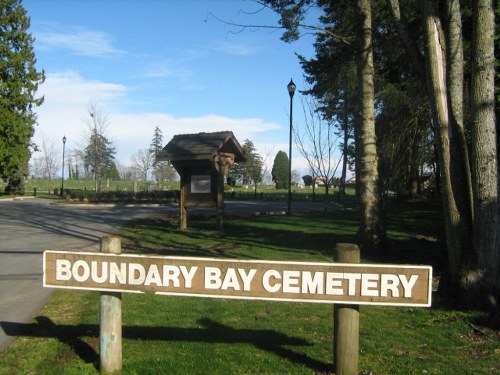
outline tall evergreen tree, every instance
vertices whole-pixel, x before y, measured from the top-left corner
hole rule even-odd
[[[253,142],[249,139],[245,139],[242,148],[246,161],[242,163],[236,163],[232,166],[228,175],[228,184],[233,185],[238,181],[241,181],[243,185],[253,184],[256,192],[257,186],[263,179],[263,168],[264,164],[261,156],[257,153]]]
[[[157,153],[162,150],[163,146],[163,135],[161,129],[157,126],[156,125],[154,132],[154,133],[149,150],[149,152],[154,156],[152,157],[156,157]]]
[[[36,61],[33,46],[34,39],[28,31],[30,24],[30,20],[20,0],[1,0],[0,5],[0,177],[8,179],[8,190],[12,192],[21,192],[22,176],[28,173],[28,164],[31,154],[30,148],[35,147],[31,142],[36,122],[36,116],[33,110],[43,102],[43,98],[36,98],[35,95],[39,85],[44,81],[44,71],[37,71],[35,65]]]
[[[91,137],[88,145],[85,150],[85,157],[84,161],[85,169],[93,171],[96,175],[97,191],[100,191],[101,181],[104,178],[116,178],[117,176],[116,167],[114,161],[114,156],[116,153],[115,148],[112,143],[103,135],[95,132]]]
[[[256,172],[255,168],[258,161],[256,150],[253,142],[249,139],[245,139],[243,146],[242,144],[243,153],[246,159],[246,162],[242,163],[241,167],[242,179],[243,184],[246,185],[252,183],[256,179],[258,180],[258,172]],[[261,181],[256,181],[258,183]]]
[[[288,155],[283,151],[279,151],[275,157],[271,173],[273,181],[274,181],[277,189],[288,189],[288,160],[289,162]]]
[[[257,193],[257,188],[258,184],[262,181],[263,177],[263,161],[261,156],[257,153],[253,142],[249,139],[245,139],[243,146],[242,144],[243,151],[246,161],[242,165],[242,174],[243,184],[250,184],[250,183],[254,185],[254,190],[255,196]]]
[[[378,161],[375,128],[375,74],[374,55],[375,51],[373,33],[376,28],[372,28],[372,0],[342,1],[319,0],[314,3],[323,9],[325,15],[319,19],[323,26],[314,28],[319,31],[318,42],[325,41],[323,55],[334,55],[336,59],[329,59],[330,62],[340,59],[345,70],[353,60],[357,68],[357,101],[354,113],[356,152],[356,170],[360,188],[359,192],[360,202],[362,206],[362,216],[360,226],[360,244],[363,249],[368,250],[372,249],[377,250],[383,246],[383,240],[385,236],[381,210],[382,206],[379,198],[378,187]],[[280,23],[287,30],[282,38],[288,42],[297,39],[299,35],[299,29],[304,26],[305,14],[314,1],[310,0],[305,0],[294,2],[283,0],[269,0],[265,2],[281,16]],[[334,101],[339,102],[339,90],[335,90],[335,81],[330,79],[335,76],[322,68],[322,76],[314,78],[328,94],[325,103],[333,103],[329,98],[336,97]],[[345,93],[341,91],[344,108],[353,92]],[[333,108],[326,107],[327,112]]]
[[[173,179],[175,175],[175,171],[169,161],[155,161],[156,156],[163,148],[163,135],[161,129],[156,125],[152,139],[149,150],[153,160],[153,175],[157,183],[161,185],[166,181]]]
[[[88,110],[91,121],[88,122],[89,127],[88,142],[86,147],[82,154],[83,163],[87,174],[93,174],[95,179],[95,187],[96,191],[101,191],[101,182],[104,177],[109,178],[112,170],[114,162],[115,148],[111,141],[105,136],[106,130],[109,124],[106,112],[95,103],[91,103]]]

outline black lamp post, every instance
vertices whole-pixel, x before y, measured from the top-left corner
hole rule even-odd
[[[64,167],[65,149],[65,144],[67,139],[64,135],[62,139],[63,143],[63,147],[62,162],[62,173],[61,186],[61,190],[60,194],[61,196],[63,195],[64,183]]]
[[[294,83],[292,79],[287,86],[288,91],[290,98],[290,115],[289,138],[289,157],[288,180],[288,201],[287,214],[291,215],[291,201],[292,197],[291,186],[291,177],[292,171],[291,167],[292,157],[292,128],[293,106],[293,97],[296,89],[296,85]]]

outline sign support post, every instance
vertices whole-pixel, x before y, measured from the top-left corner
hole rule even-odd
[[[109,292],[107,291],[100,294],[100,372],[103,374],[116,374],[121,372],[122,368],[122,292]],[[121,254],[121,242],[120,237],[108,236],[101,239],[101,252],[106,253]]]
[[[334,359],[335,373],[339,375],[358,375],[359,351],[359,305],[334,304]],[[335,248],[335,261],[339,263],[348,263],[355,264],[360,263],[360,251],[358,246],[354,244],[344,243],[338,243]]]

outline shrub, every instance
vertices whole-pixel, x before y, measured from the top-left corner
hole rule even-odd
[[[77,190],[69,189],[65,191],[65,197],[82,202],[86,201],[94,203],[117,203],[121,204],[134,203],[162,203],[178,201],[179,195],[179,191],[175,190],[165,191],[153,191],[149,192],[145,191],[135,192],[119,191],[97,192],[90,190]]]

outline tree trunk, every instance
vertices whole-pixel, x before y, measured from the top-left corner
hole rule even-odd
[[[495,73],[494,62],[494,37],[495,29],[493,0],[475,0],[473,4],[472,80],[471,100],[472,110],[472,143],[471,147],[472,161],[472,173],[474,204],[474,217],[473,246],[474,252],[466,255],[464,272],[462,281],[467,294],[472,297],[476,296],[475,301],[481,307],[498,308],[500,285],[499,262],[499,247],[500,241],[497,240],[498,210],[498,189],[496,135],[494,84]],[[478,302],[477,295],[482,297]]]
[[[413,67],[418,76],[423,80],[425,79],[425,64],[424,59],[419,49],[415,40],[410,36],[409,27],[400,9],[399,0],[387,0],[388,7],[391,12],[399,38],[409,57]]]
[[[339,187],[339,194],[345,195],[345,188],[347,171],[348,151],[349,132],[348,129],[348,120],[347,107],[344,112],[344,128],[343,151],[342,170],[340,182]]]
[[[360,132],[361,160],[360,181],[360,198],[362,209],[362,218],[359,233],[359,240],[361,249],[363,253],[378,251],[383,245],[385,237],[381,221],[380,204],[378,189],[378,161],[376,144],[374,98],[374,76],[372,32],[371,0],[357,0],[357,14],[359,45],[357,60],[358,68],[358,83],[359,97],[361,101],[358,114],[358,121]]]
[[[463,67],[464,63],[463,52],[463,44],[461,14],[459,0],[447,0],[446,18],[447,19],[446,32],[447,37],[446,50],[448,60],[447,64],[448,70],[447,79],[448,91],[448,95],[450,103],[450,120],[453,131],[456,136],[450,141],[457,146],[452,148],[452,154],[456,148],[457,163],[460,163],[457,168],[464,174],[464,181],[460,182],[464,189],[466,207],[464,207],[464,211],[468,216],[468,220],[471,221],[473,216],[473,205],[472,186],[469,153],[464,126],[463,114],[464,90],[464,74]]]
[[[437,142],[441,180],[440,190],[442,197],[445,226],[446,244],[448,252],[448,262],[447,273],[441,280],[440,288],[441,292],[458,297],[461,290],[460,282],[461,260],[462,255],[471,247],[470,238],[470,218],[464,210],[467,200],[463,187],[464,175],[464,170],[458,167],[463,164],[457,161],[464,159],[459,157],[461,150],[455,141],[452,121],[450,117],[450,110],[446,80],[446,64],[444,35],[438,14],[436,0],[421,0],[424,31],[426,42],[426,57],[427,81]]]
[[[328,207],[330,198],[329,197],[329,183],[328,179],[325,183],[325,195],[323,203],[323,212],[328,212]]]

